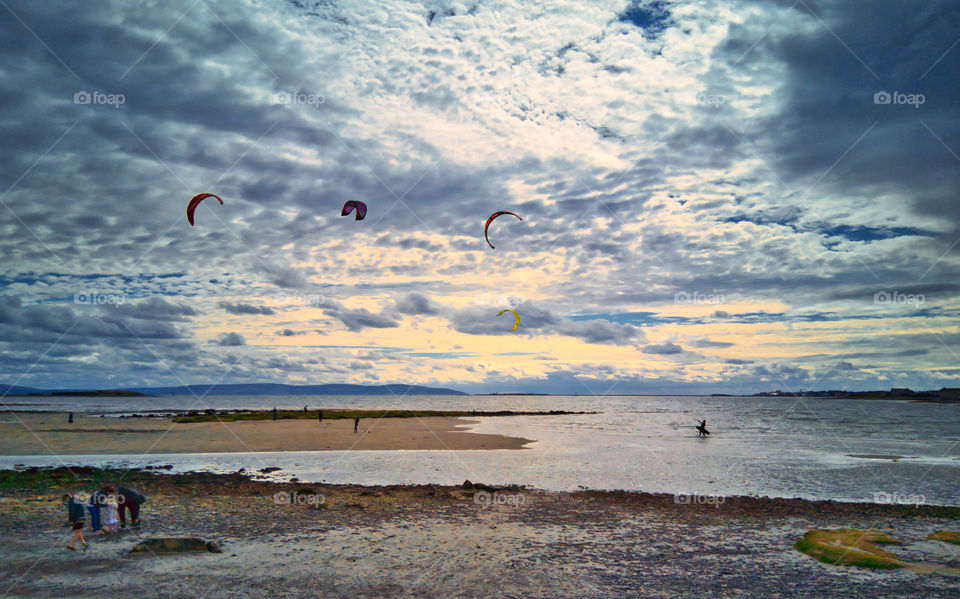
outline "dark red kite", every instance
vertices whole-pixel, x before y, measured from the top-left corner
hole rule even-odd
[[[209,197],[213,197],[217,199],[222,206],[224,202],[220,197],[210,193],[201,193],[194,196],[189,202],[186,211],[187,219],[191,226],[194,226],[194,211],[201,201]]]
[[[512,215],[516,217],[522,221],[523,219],[518,215],[512,212],[508,211],[498,211],[489,217],[485,224],[484,231],[485,238],[488,244],[493,250],[494,248],[487,235],[489,226],[493,220],[499,216],[506,214]]]
[[[351,200],[345,203],[342,209],[341,216],[345,216],[351,213],[356,207],[356,213],[355,220],[363,220],[367,212],[367,207],[364,202]]]

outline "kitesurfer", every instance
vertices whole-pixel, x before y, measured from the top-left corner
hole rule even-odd
[[[699,421],[700,425],[695,428],[698,430],[698,436],[705,436],[710,434],[706,427],[706,419]]]

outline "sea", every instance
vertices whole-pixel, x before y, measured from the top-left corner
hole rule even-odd
[[[204,409],[273,409],[332,408],[454,410],[581,411],[596,413],[569,415],[490,417],[473,418],[468,432],[500,434],[536,440],[523,450],[307,451],[187,454],[38,456],[0,455],[0,469],[35,466],[80,465],[137,468],[172,465],[170,472],[281,469],[259,477],[270,480],[375,485],[400,484],[460,484],[467,480],[493,485],[513,484],[548,490],[632,490],[675,494],[679,501],[718,502],[731,495],[763,496],[882,503],[960,505],[960,405],[888,400],[862,400],[789,397],[442,395],[404,396],[229,396],[202,397],[6,397],[0,421],[17,422],[15,411],[72,411],[107,417]],[[699,437],[695,428],[700,419],[706,419],[709,437]]]

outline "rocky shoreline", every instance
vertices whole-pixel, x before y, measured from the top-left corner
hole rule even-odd
[[[958,529],[960,507],[863,504],[731,496],[709,502],[660,494],[614,491],[549,492],[521,487],[495,487],[468,481],[459,486],[415,485],[359,486],[256,481],[260,473],[209,474],[205,473],[166,474],[164,470],[28,469],[0,472],[0,590],[15,596],[79,596],[133,593],[140,597],[329,597],[591,597],[708,595],[712,597],[822,597],[945,596],[960,589],[959,579],[943,575],[830,566],[797,552],[792,545],[810,528],[883,529],[905,543],[894,550],[909,558],[960,567],[960,546],[925,539],[934,531]],[[59,494],[68,490],[89,490],[107,480],[120,482],[147,494],[142,528],[90,539],[91,551],[73,554],[63,549],[68,533]],[[168,556],[130,554],[131,548],[153,537],[188,537],[216,543],[223,552]]]

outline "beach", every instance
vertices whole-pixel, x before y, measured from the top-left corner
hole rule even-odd
[[[243,475],[186,474],[170,475],[139,471],[79,469],[0,471],[0,592],[12,597],[69,596],[205,597],[831,597],[954,597],[960,578],[899,569],[882,571],[822,564],[792,547],[809,528],[883,529],[905,543],[890,550],[907,559],[960,567],[960,547],[924,538],[934,530],[957,529],[960,508],[811,502],[801,500],[728,497],[711,502],[683,501],[661,494],[589,491],[574,493],[540,491],[518,487],[304,485],[255,481]],[[66,514],[58,495],[67,490],[91,490],[106,480],[116,480],[148,495],[142,511],[142,527],[100,537],[89,537],[90,551],[67,552]],[[133,556],[128,551],[145,537],[196,537],[217,542],[223,553]]]
[[[167,417],[133,418],[93,417],[79,413],[72,424],[67,423],[67,413],[18,413],[0,424],[0,455],[78,455],[207,453],[345,450],[431,450],[520,449],[531,440],[494,434],[480,434],[463,432],[473,421],[460,418],[362,418],[355,434],[353,419],[292,419],[225,422],[194,422],[178,423]]]

